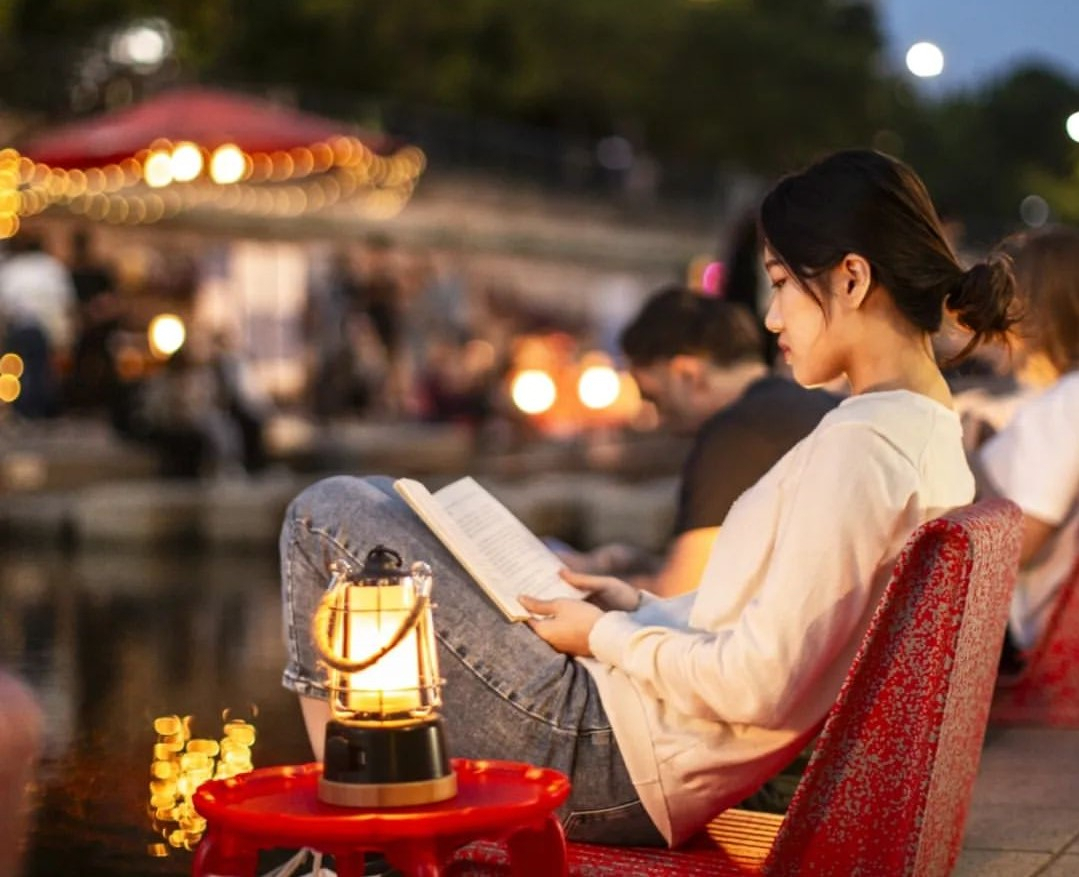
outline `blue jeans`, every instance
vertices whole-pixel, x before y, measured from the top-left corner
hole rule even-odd
[[[553,767],[571,777],[572,792],[559,814],[570,839],[597,843],[663,845],[663,839],[645,812],[631,782],[591,675],[579,662],[555,651],[523,624],[509,623],[447,550],[394,491],[391,478],[337,476],[320,481],[300,493],[288,508],[280,539],[284,625],[289,657],[282,684],[301,695],[327,697],[310,631],[312,617],[329,580],[328,564],[342,558],[360,570],[367,552],[379,542],[397,551],[407,564],[420,559],[430,564],[434,573],[434,623],[439,649],[440,670],[445,679],[442,714],[450,753],[456,757],[502,759]]]

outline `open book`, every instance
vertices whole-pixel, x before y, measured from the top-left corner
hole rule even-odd
[[[396,490],[439,539],[454,555],[509,619],[515,621],[529,618],[529,613],[518,603],[517,596],[522,594],[543,599],[566,597],[580,599],[587,595],[565,582],[557,573],[564,564],[499,501],[471,477],[464,477],[431,494],[421,482],[409,479],[397,479],[394,484]]]

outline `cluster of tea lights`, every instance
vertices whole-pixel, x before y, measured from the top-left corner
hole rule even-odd
[[[221,740],[192,736],[192,717],[172,715],[154,718],[153,726],[157,738],[153,748],[153,760],[150,767],[150,809],[153,829],[164,838],[168,845],[158,842],[150,845],[149,852],[155,856],[166,856],[169,848],[192,850],[199,843],[207,823],[195,810],[192,800],[195,790],[206,780],[228,778],[253,769],[251,749],[256,737],[255,725],[245,720],[230,718],[226,711]]]

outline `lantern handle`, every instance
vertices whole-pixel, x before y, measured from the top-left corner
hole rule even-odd
[[[329,588],[322,598],[313,618],[312,626],[316,645],[326,664],[338,671],[353,673],[361,671],[373,665],[402,641],[417,625],[421,615],[430,602],[429,591],[420,590],[418,598],[401,624],[387,643],[375,652],[365,658],[352,660],[338,656],[335,652],[330,641],[329,622],[333,609],[333,598],[342,587],[348,587],[347,582],[342,582],[347,572],[347,565],[341,564],[345,569],[335,568],[336,564],[330,567],[334,573],[334,577]],[[423,566],[416,572],[430,576],[430,571],[426,564],[416,563],[413,568]]]

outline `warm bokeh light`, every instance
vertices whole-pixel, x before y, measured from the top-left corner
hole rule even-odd
[[[164,838],[172,848],[191,850],[199,843],[207,823],[194,808],[193,795],[202,783],[211,779],[225,779],[253,770],[251,749],[256,737],[256,727],[247,721],[227,718],[227,710],[221,739],[193,738],[191,730],[192,717],[173,715],[154,718],[153,727],[157,738],[153,746],[153,759],[150,766],[149,801],[152,828]],[[157,857],[167,855],[168,849],[159,843],[148,845],[148,854]]]
[[[229,184],[237,182],[242,179],[246,170],[246,162],[243,152],[236,146],[232,144],[226,144],[217,148],[211,157],[210,170],[211,179],[217,184]]]
[[[144,163],[143,175],[148,186],[155,188],[165,187],[173,181],[172,155],[168,152],[161,149],[150,153]]]
[[[148,331],[148,340],[151,351],[155,357],[164,359],[174,354],[184,343],[186,336],[186,330],[183,322],[178,316],[171,314],[161,314],[156,316],[151,320]]]
[[[602,364],[587,366],[582,372],[577,385],[578,398],[585,407],[594,410],[602,410],[612,405],[618,397],[620,389],[620,382],[618,374],[610,365]]]
[[[525,414],[535,415],[544,413],[554,405],[557,395],[554,380],[547,372],[536,369],[527,369],[518,373],[514,378],[511,385],[511,397],[515,405]]]
[[[933,43],[924,41],[913,44],[908,50],[905,59],[909,72],[921,78],[931,78],[941,74],[944,67],[944,55],[940,48]]]
[[[0,374],[0,403],[12,403],[17,399],[21,392],[21,384],[19,380],[15,375],[9,374]]]
[[[1066,131],[1070,139],[1079,143],[1079,112],[1075,112],[1068,116],[1065,125]]]
[[[18,354],[12,353],[5,353],[0,358],[0,374],[5,375],[9,375],[17,378],[21,377],[24,371],[24,363],[22,359]]]
[[[202,171],[204,162],[201,149],[195,144],[190,142],[181,142],[174,147],[171,157],[171,172],[174,179],[180,182],[186,182],[196,179]]]

